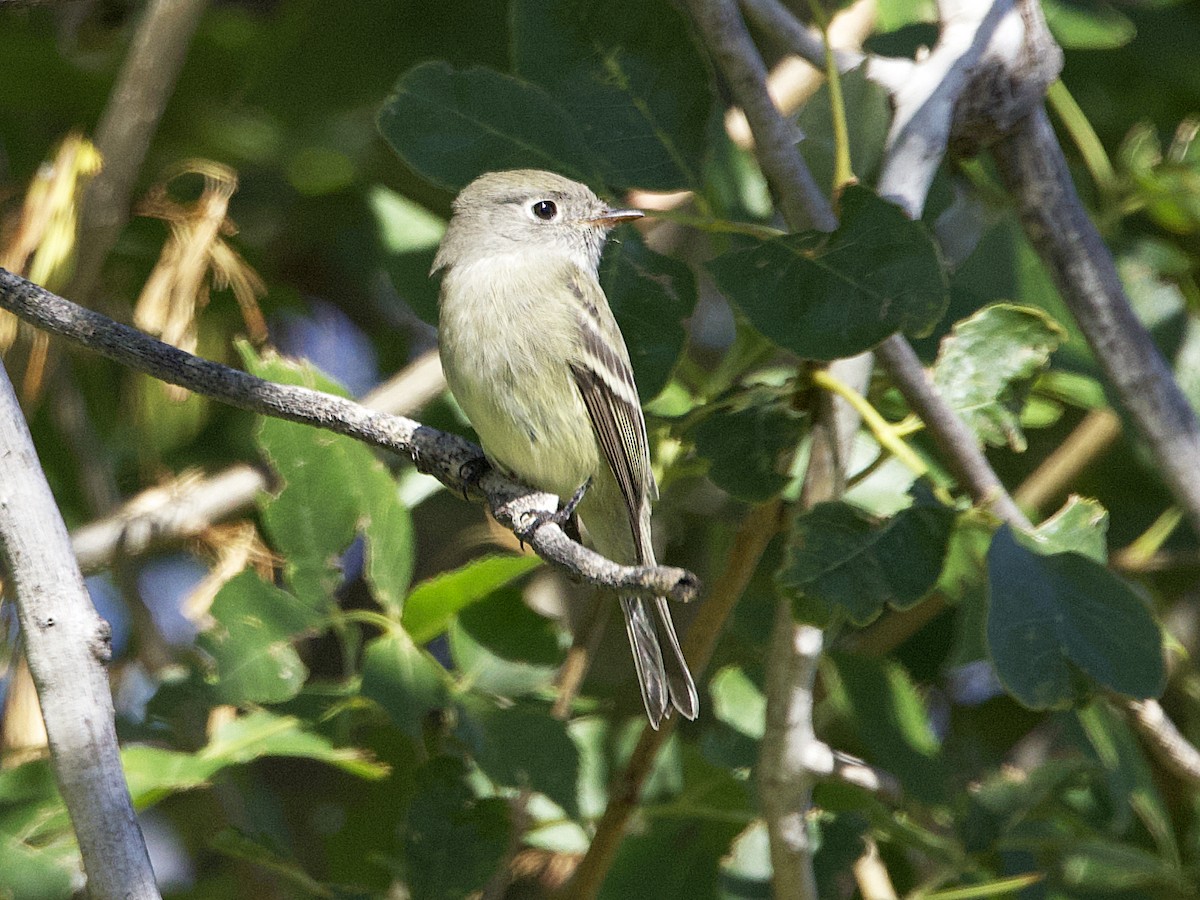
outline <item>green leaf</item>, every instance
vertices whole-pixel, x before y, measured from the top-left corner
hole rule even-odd
[[[1059,863],[1063,879],[1067,885],[1078,891],[1112,894],[1120,892],[1134,892],[1135,896],[1164,897],[1163,890],[1183,896],[1194,895],[1195,882],[1189,875],[1163,861],[1153,854],[1135,846],[1102,839],[1074,841]]]
[[[593,151],[577,123],[548,93],[536,85],[478,66],[459,72],[443,61],[430,61],[416,66],[402,76],[380,112],[378,122],[381,133],[406,164],[427,179],[448,189],[460,189],[484,172],[527,167],[552,170],[592,185],[601,185],[604,181]]]
[[[198,637],[199,646],[210,655],[215,665],[211,688],[218,702],[239,705],[250,703],[278,703],[296,696],[307,677],[307,670],[291,644],[303,634],[315,631],[323,618],[292,595],[264,582],[253,571],[244,571],[224,585],[215,597],[210,612],[216,624]]]
[[[415,740],[421,739],[426,718],[430,711],[445,707],[449,702],[449,678],[444,669],[403,631],[397,630],[370,641],[366,646],[362,670],[362,694],[380,705],[403,732]]]
[[[905,789],[923,802],[936,803],[946,798],[946,774],[937,739],[934,735],[919,691],[904,668],[897,664],[834,652],[829,655],[836,666],[839,686],[844,693],[839,697],[870,761],[882,767],[899,778]]]
[[[542,704],[522,703],[502,708],[489,699],[467,695],[463,699],[461,716],[457,733],[469,748],[475,761],[492,782],[501,786],[532,789],[545,795],[573,817],[578,813],[579,773],[580,769],[579,752],[568,734],[565,723],[551,717],[549,708]]]
[[[21,835],[9,833],[6,828],[0,828],[0,896],[33,900],[63,900],[72,896],[79,869],[79,852],[74,842],[63,839],[49,846],[34,846],[24,841]]]
[[[934,380],[948,402],[977,436],[991,446],[1007,446],[1022,452],[1027,445],[1019,425],[1019,413],[1029,381],[1048,364],[1050,355],[1066,337],[1066,333],[1045,313],[1032,308],[999,303],[985,308],[957,324],[943,341],[934,370]]]
[[[464,608],[459,615],[459,625],[467,634],[493,654],[507,660],[520,661],[543,667],[557,667],[561,661],[562,654],[557,627],[553,621],[537,613],[525,603],[522,590],[515,585],[507,584],[494,590],[482,600]]]
[[[742,310],[758,330],[784,348],[806,359],[831,360],[864,352],[897,331],[920,336],[938,321],[948,302],[947,284],[936,248],[922,224],[908,219],[899,209],[862,187],[852,186],[842,194],[840,227],[831,236],[810,231],[757,242],[743,240],[708,264],[720,290]]]
[[[784,562],[776,578],[783,595],[791,599],[798,619],[824,625],[843,614],[857,625],[865,625],[879,615],[886,603],[903,610],[923,598],[937,581],[955,519],[954,511],[940,506],[919,504],[902,510],[890,519],[879,521],[845,502],[828,502],[796,515],[790,534]]]
[[[600,275],[606,294],[627,344],[641,399],[646,402],[658,395],[666,384],[687,339],[687,333],[682,323],[692,315],[697,300],[695,277],[687,264],[651,251],[634,229],[624,229],[619,239],[609,241],[602,260]]]
[[[720,863],[738,834],[753,818],[745,784],[728,771],[706,763],[690,752],[685,760],[685,779],[683,791],[674,801],[650,808],[648,827],[625,838],[599,894],[601,900],[624,900],[635,897],[641,900],[676,900],[680,898],[718,898]]]
[[[1080,50],[1097,50],[1114,49],[1124,46],[1136,36],[1136,27],[1132,21],[1108,3],[1092,0],[1086,7],[1062,0],[1043,0],[1042,7],[1047,23],[1056,41],[1065,49]]]
[[[554,665],[532,661],[549,650],[543,639],[546,635],[545,625],[539,623],[536,627],[541,636],[534,634],[531,644],[522,649],[519,637],[508,626],[504,630],[509,633],[495,642],[475,628],[469,633],[461,619],[452,622],[448,632],[451,655],[455,670],[464,681],[480,692],[500,697],[514,697],[548,691],[552,688],[561,654],[556,651]],[[480,624],[476,618],[471,625]],[[502,589],[501,593],[508,593],[507,589]],[[493,644],[500,644],[493,650]]]
[[[205,785],[222,769],[269,756],[303,758],[325,763],[361,778],[378,779],[388,775],[388,767],[373,760],[359,749],[334,747],[326,737],[307,730],[301,720],[291,716],[282,716],[263,710],[256,710],[225,723],[218,728],[208,745],[192,754],[144,745],[130,745],[122,749],[122,761],[131,796],[137,808],[142,809],[169,795]]]
[[[1166,683],[1160,628],[1143,601],[1120,579],[1095,561],[1075,552],[1044,556],[1020,543],[1007,525],[998,530],[988,554],[989,582],[988,642],[998,675],[1009,691],[1024,705],[1037,709],[1068,706],[1077,698],[1076,669],[1081,670],[1105,688],[1137,699],[1158,696]]]
[[[708,476],[717,485],[736,497],[753,502],[766,500],[780,492],[791,480],[786,468],[803,434],[805,420],[785,405],[770,398],[754,403],[752,396],[748,405],[740,409],[718,408],[701,422],[694,432],[696,452],[710,462]]]
[[[295,593],[315,609],[333,611],[333,594],[343,578],[338,560],[361,529],[366,539],[366,577],[379,603],[398,615],[414,566],[413,534],[410,513],[400,500],[394,480],[381,461],[361,442],[300,424],[264,416],[257,432],[258,444],[282,482],[274,495],[260,495],[260,507],[264,529],[285,560],[285,576]],[[315,368],[271,355],[259,359],[243,345],[243,355],[251,371],[263,378],[341,395],[345,391]]]
[[[1129,826],[1131,813],[1137,815],[1154,839],[1162,855],[1178,866],[1180,856],[1170,815],[1156,783],[1154,773],[1138,739],[1128,721],[1105,700],[1097,699],[1075,712],[1092,751],[1102,767],[1111,797],[1114,833],[1125,833]]]
[[[450,622],[459,611],[540,565],[540,560],[533,556],[487,556],[473,561],[455,570],[430,579],[416,586],[406,600],[402,622],[406,630],[417,644],[423,644],[445,631]]]
[[[1080,554],[1102,565],[1107,562],[1107,543],[1108,513],[1098,501],[1072,495],[1058,512],[1038,525],[1032,533],[1022,533],[1021,540],[1042,555],[1072,552]]]
[[[882,87],[866,78],[862,66],[840,75],[843,107],[854,112],[847,119],[852,171],[861,182],[872,183],[879,165],[892,117],[891,105],[887,93]],[[837,140],[832,127],[833,119],[827,80],[812,98],[804,104],[798,118],[798,125],[804,136],[802,146],[804,157],[818,185],[827,192],[832,187]]]
[[[365,558],[364,575],[375,599],[395,618],[400,617],[415,565],[415,537],[411,514],[400,498],[395,480],[383,464],[368,453],[352,489],[358,496],[364,516],[360,520],[365,543]]]
[[[499,798],[477,799],[468,784],[466,767],[460,759],[439,756],[426,764],[417,774],[416,792],[409,808],[405,845],[409,889],[413,900],[460,900],[483,886],[500,863],[509,841],[510,825],[507,802]]]
[[[265,836],[249,836],[231,828],[226,828],[216,834],[210,841],[211,848],[229,857],[249,863],[254,868],[269,871],[283,884],[290,884],[301,891],[300,896],[331,898],[337,895],[307,874],[302,865],[289,854],[274,846],[269,846]]]
[[[540,84],[573,116],[593,152],[603,159],[610,186],[666,190],[700,187],[707,124],[712,105],[708,69],[699,55],[684,17],[666,0],[520,0],[512,6],[512,38],[514,68],[518,74]]]
[[[740,733],[754,739],[761,739],[765,728],[766,701],[762,692],[740,667],[728,666],[723,668],[712,677],[709,688],[712,698],[714,717]]]

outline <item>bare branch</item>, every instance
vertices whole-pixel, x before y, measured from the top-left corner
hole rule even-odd
[[[767,70],[755,47],[733,0],[689,0],[687,5],[719,70],[728,82],[735,99],[744,112],[757,142],[760,163],[775,192],[788,227],[797,231],[810,227],[823,231],[833,231],[837,224],[833,211],[795,147],[798,136],[794,126],[779,114],[766,88]]]
[[[0,501],[0,548],[15,597],[27,660],[37,688],[47,732],[55,774],[77,836],[88,881],[88,895],[99,900],[159,897],[145,845],[124,779],[115,730],[113,706],[105,667],[111,653],[109,626],[96,614],[71,550],[68,534],[38,461],[36,450],[6,373],[0,368]]]
[[[1031,525],[1012,499],[985,457],[976,438],[968,429],[932,383],[908,341],[900,335],[894,335],[879,346],[876,353],[892,380],[924,423],[960,484],[964,486],[976,504],[993,510],[1001,518],[1027,530]]]
[[[1150,745],[1154,753],[1168,769],[1186,782],[1193,785],[1200,784],[1200,751],[1183,736],[1156,700],[1125,701],[1128,710],[1144,740]]]
[[[419,468],[452,489],[486,501],[493,515],[547,561],[592,584],[642,596],[664,596],[688,602],[699,594],[699,580],[691,573],[670,566],[636,567],[619,565],[570,539],[558,525],[545,519],[557,509],[558,497],[524,487],[489,469],[474,483],[464,475],[483,458],[479,448],[465,439],[424,426],[411,419],[372,411],[353,401],[298,386],[276,384],[175,348],[132,328],[81,307],[0,268],[0,305],[33,325],[83,345],[119,363],[241,409],[326,429],[412,458]]]
[[[1197,532],[1200,526],[1200,424],[1167,363],[1131,307],[1112,258],[1073,187],[1067,164],[1044,110],[1038,110],[993,148],[1002,177],[1017,202],[1022,224],[1107,377],[1152,452],[1160,472]]]

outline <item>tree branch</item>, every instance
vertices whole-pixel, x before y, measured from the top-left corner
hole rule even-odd
[[[106,666],[111,653],[109,626],[96,614],[71,550],[68,534],[38,461],[32,439],[6,372],[0,367],[0,504],[0,547],[15,598],[28,663],[37,687],[55,774],[80,846],[90,896],[99,900],[123,900],[159,897],[145,845],[122,772]]]
[[[545,519],[557,509],[558,497],[527,488],[490,469],[475,481],[464,476],[483,456],[478,447],[465,439],[424,426],[411,419],[372,411],[353,401],[298,386],[276,384],[175,348],[128,326],[81,307],[0,268],[0,305],[33,325],[83,345],[119,363],[241,409],[327,429],[412,458],[420,470],[434,476],[451,489],[486,501],[496,519],[515,533],[547,561],[592,584],[640,596],[666,596],[683,602],[697,597],[700,585],[694,574],[668,566],[636,567],[619,565],[570,539],[558,525]]]
[[[732,0],[689,0],[687,6],[719,71],[724,75],[754,134],[762,168],[776,195],[785,219],[792,230],[802,230],[811,227],[828,232],[836,228],[837,220],[831,207],[795,148],[799,136],[794,125],[781,117],[766,88],[767,70]]]
[[[1200,528],[1200,424],[1167,363],[1131,307],[1112,258],[1075,192],[1066,161],[1044,110],[1038,109],[992,149],[1002,178],[1016,200],[1023,227],[1093,351],[1094,356],[1149,447],[1165,481],[1198,534]]]

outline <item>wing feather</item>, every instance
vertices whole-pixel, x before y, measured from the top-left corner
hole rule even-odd
[[[649,543],[645,511],[648,503],[656,494],[645,422],[624,341],[598,284],[592,279],[577,276],[572,283],[573,292],[579,297],[580,352],[570,367],[590,418],[599,444],[620,488],[628,509],[639,557],[644,556]]]

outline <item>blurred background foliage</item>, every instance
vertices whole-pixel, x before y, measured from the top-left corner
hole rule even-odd
[[[710,585],[723,570],[735,528],[765,500],[796,497],[812,383],[795,356],[826,359],[865,349],[896,327],[907,330],[1009,486],[1020,486],[1073,434],[1094,442],[1090,465],[1039,503],[1044,516],[1082,493],[1041,529],[1041,550],[963,507],[929,440],[907,429],[904,401],[878,376],[868,395],[930,473],[920,481],[864,430],[855,468],[872,467],[847,498],[803,515],[767,550],[700,680],[704,714],[667,742],[602,897],[768,897],[770,867],[751,777],[763,728],[763,669],[775,600],[787,596],[799,617],[831,626],[815,721],[825,740],[894,774],[903,792],[897,805],[843,784],[821,785],[812,822],[823,898],[859,897],[851,865],[873,846],[902,896],[1008,897],[1002,879],[1037,873],[1020,897],[1194,897],[1200,863],[1198,798],[1153,764],[1101,688],[1142,697],[1161,691],[1160,620],[1175,662],[1167,704],[1189,737],[1200,738],[1195,666],[1197,547],[1144,453],[1119,425],[1087,349],[1022,235],[986,162],[963,162],[939,175],[923,225],[910,223],[862,186],[841,195],[842,227],[829,243],[771,232],[780,226],[752,158],[723,134],[723,97],[682,15],[664,0],[393,3],[386,0],[228,0],[206,9],[133,194],[140,208],[108,258],[90,304],[128,322],[147,314],[174,237],[208,219],[227,248],[209,256],[243,294],[204,274],[211,305],[185,314],[177,342],[266,376],[361,396],[435,346],[436,288],[426,273],[455,189],[485,169],[534,164],[573,174],[614,197],[630,189],[695,191],[687,220],[618,235],[602,274],[632,350],[665,491],[655,519],[668,562],[692,568]],[[573,870],[643,722],[623,636],[610,627],[567,723],[550,715],[555,673],[592,596],[543,568],[469,506],[399,463],[347,441],[172,393],[86,353],[24,338],[7,356],[64,517],[77,529],[152,485],[242,462],[270,465],[273,491],[200,539],[107,566],[88,580],[98,607],[114,624],[114,685],[127,772],[167,897],[540,897]],[[1200,3],[1045,0],[1047,16],[1068,54],[1054,109],[1082,191],[1113,250],[1137,307],[1199,403],[1200,128]],[[0,9],[0,248],[14,246],[26,195],[68,134],[93,132],[143,7],[123,0]],[[70,832],[37,741],[13,639],[5,645],[5,757],[0,773],[0,897],[63,898],[79,883]],[[869,187],[886,129],[887,103],[854,72],[844,79],[856,175]],[[906,56],[936,39],[932,3],[881,0],[869,50]],[[986,623],[988,606],[1038,630],[1049,615],[1090,624],[1080,634],[1050,635],[1045,666]],[[826,90],[798,113],[811,166],[828,187],[833,143]],[[840,265],[898,299],[883,327],[827,274]],[[429,424],[470,434],[451,400],[441,395],[415,415]],[[1108,415],[1104,445],[1087,426]],[[755,282],[765,264],[786,283]]]

